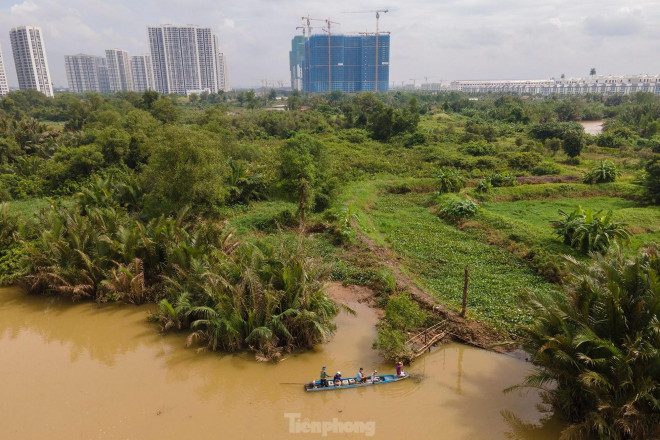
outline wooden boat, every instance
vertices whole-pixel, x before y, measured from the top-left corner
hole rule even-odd
[[[370,377],[363,383],[358,383],[355,377],[342,379],[341,385],[335,385],[334,381],[328,378],[328,387],[321,386],[321,380],[307,383],[304,386],[306,391],[319,391],[343,389],[363,387],[367,386],[385,384],[403,380],[409,377],[409,373],[405,372],[403,376],[398,377],[394,374],[378,375],[373,382]]]

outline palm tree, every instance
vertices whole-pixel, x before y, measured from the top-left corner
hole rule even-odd
[[[526,302],[535,317],[533,324],[522,328],[524,350],[529,353],[536,369],[521,386],[541,389],[555,409],[573,424],[564,431],[562,438],[589,438],[644,439],[660,434],[660,320],[660,267],[659,248],[646,249],[632,260],[624,258],[620,250],[604,256],[597,256],[592,266],[570,259],[575,274],[565,293],[555,292],[548,294],[528,293]]]
[[[593,77],[596,75],[596,68],[592,67],[590,70],[590,76]]]

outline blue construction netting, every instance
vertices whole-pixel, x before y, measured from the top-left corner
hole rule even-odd
[[[378,91],[385,91],[389,90],[389,68],[390,38],[389,34],[378,35],[378,42],[375,35],[365,36],[357,36],[335,35],[329,37],[325,35],[315,35],[308,39],[305,46],[305,53],[306,57],[303,70],[303,90],[310,92],[327,92],[333,90],[339,90],[345,92],[375,91],[376,87],[376,62],[378,61]],[[378,60],[376,54],[376,44],[378,44]]]

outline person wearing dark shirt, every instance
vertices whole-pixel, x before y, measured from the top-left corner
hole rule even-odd
[[[329,386],[328,385],[327,381],[328,375],[326,371],[326,366],[323,366],[320,375],[320,382],[321,386],[325,387]]]

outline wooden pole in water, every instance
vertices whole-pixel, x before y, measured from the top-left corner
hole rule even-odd
[[[465,317],[467,302],[467,294],[469,282],[469,265],[466,265],[465,270],[465,274],[464,285],[462,303],[462,309],[460,315],[461,317]]]

